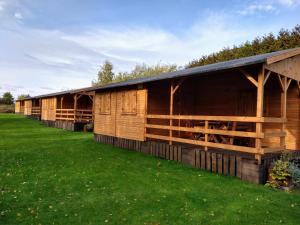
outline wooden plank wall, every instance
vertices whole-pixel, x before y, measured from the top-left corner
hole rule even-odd
[[[158,158],[180,162],[186,165],[216,173],[224,175],[233,176],[255,183],[264,183],[266,178],[266,169],[268,165],[265,163],[259,166],[251,156],[239,155],[239,153],[224,151],[205,151],[202,149],[198,149],[177,145],[170,145],[166,143],[148,141],[146,142],[108,136],[95,134],[94,139],[98,142],[109,144],[125,149],[136,151],[151,155]]]
[[[269,65],[266,65],[266,69],[270,70],[276,73],[284,75],[288,77],[296,80],[300,80],[300,55],[299,55],[292,57]]]
[[[32,103],[32,101],[30,100],[25,100],[24,103],[25,101],[24,106],[24,115],[31,115]]]
[[[116,125],[115,121],[116,117],[116,92],[107,92],[103,93],[98,93],[95,95],[94,104],[94,133],[112,136],[115,136],[115,132],[116,130],[115,125]]]
[[[55,121],[56,117],[56,97],[51,97],[53,98],[48,98],[42,99],[42,105],[41,120],[51,121]]]
[[[287,115],[286,134],[287,132],[286,139],[286,148],[290,150],[299,150],[300,148],[299,142],[300,134],[300,100],[297,85],[294,81],[290,85],[287,94]],[[266,103],[265,104],[265,111],[264,116],[280,117],[281,107],[281,92],[280,87],[274,87],[274,82],[277,86],[279,82],[275,76],[271,79],[270,77],[269,89],[266,89],[265,94]],[[273,147],[278,146],[280,142],[280,138],[268,138],[263,140],[263,144]],[[263,131],[280,131],[281,127],[280,124],[264,124]]]
[[[16,102],[15,103],[15,113],[20,113],[20,102],[18,101]]]
[[[147,92],[144,88],[143,90],[125,90],[113,92],[98,93],[95,95],[94,110],[94,133],[99,134],[113,136],[135,140],[139,140],[143,141],[145,138],[144,131],[144,127],[146,107]],[[128,95],[128,101],[126,100]],[[124,113],[124,108],[126,110]]]

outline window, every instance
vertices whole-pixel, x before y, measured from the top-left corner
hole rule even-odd
[[[111,112],[111,93],[103,93],[99,95],[99,114],[110,114]]]
[[[122,114],[136,114],[137,112],[137,91],[135,90],[131,90],[133,91],[126,91],[122,93]]]

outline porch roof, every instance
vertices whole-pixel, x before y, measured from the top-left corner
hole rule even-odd
[[[97,90],[102,90],[123,87],[147,83],[155,81],[165,80],[184,77],[196,76],[200,76],[208,73],[220,71],[258,64],[266,63],[268,64],[276,62],[292,56],[300,54],[300,48],[290,49],[284,50],[263,54],[247,57],[217,63],[185,69],[167,73],[163,73],[155,76],[146,77],[134,79],[122,82],[114,83],[97,87],[93,87],[90,89]]]

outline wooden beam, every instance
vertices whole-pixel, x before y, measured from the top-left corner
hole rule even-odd
[[[284,53],[271,57],[267,59],[267,64],[271,64],[285,59],[288,58],[295,56],[300,54],[300,48],[297,48],[293,49]]]
[[[282,90],[284,93],[285,88],[280,74],[277,74],[278,79]]]
[[[286,89],[286,91],[287,91],[291,83],[292,79],[290,78],[288,78]]]
[[[299,81],[295,81],[297,82],[298,92],[299,96],[300,94],[300,82]]]
[[[149,114],[145,116],[150,119],[165,119],[182,120],[202,120],[215,121],[242,122],[247,122],[264,123],[262,122],[271,123],[278,123],[287,122],[284,119],[275,117],[260,117],[240,116],[207,116],[187,115],[172,115],[174,116],[166,115],[159,115]]]
[[[264,138],[264,136],[261,132],[258,136],[256,132],[249,132],[229,130],[211,129],[208,128],[208,125],[204,127],[203,128],[199,127],[184,127],[174,126],[162,125],[150,124],[146,124],[145,126],[146,128],[157,129],[170,130],[181,131],[198,133],[211,134],[221,135],[230,136],[244,137],[257,138]],[[208,121],[206,121],[207,123],[208,124]]]
[[[263,86],[264,84],[264,87],[269,78],[271,74],[271,71],[268,71],[264,80]]]
[[[74,122],[76,120],[76,116],[77,102],[77,94],[75,94],[74,97]]]
[[[172,118],[173,114],[173,110],[174,94],[174,81],[171,81],[170,90],[170,114],[169,112],[170,116],[170,120],[169,122],[170,126],[173,126],[173,122]],[[173,135],[173,131],[171,130],[169,130],[169,138],[170,136],[169,144],[172,145],[172,141],[171,139]]]
[[[258,82],[254,79],[252,75],[249,74],[249,73],[242,69],[240,69],[240,72],[252,83],[257,87],[258,87]]]
[[[281,94],[281,117],[284,119],[286,119],[287,111],[287,77],[283,77],[283,82],[282,80],[283,86],[283,92]],[[284,147],[285,149],[286,144],[286,140],[285,136],[281,136],[283,137],[280,137],[280,146]],[[282,132],[286,133],[286,123],[282,123],[281,129],[281,133]]]
[[[203,146],[211,147],[217,149],[225,149],[229,150],[242,152],[255,153],[256,151],[256,149],[252,147],[247,147],[234,145],[217,143],[212,142],[208,142],[197,140],[195,140],[180,138],[173,137],[171,138],[167,136],[158,135],[150,134],[146,134],[147,139],[148,138],[162,140],[176,142],[189,144]]]
[[[185,78],[183,78],[183,80],[182,78],[178,84],[177,84],[173,90],[173,94],[175,94],[178,89],[182,84],[185,80]]]
[[[209,142],[209,139],[207,131],[205,134],[205,143],[206,143],[204,147],[204,150],[207,151],[208,149],[207,143]],[[209,121],[206,120],[205,123],[205,130],[208,130],[209,126]]]
[[[263,113],[264,97],[264,72],[265,70],[263,66],[262,70],[259,71],[258,76],[257,96],[257,102],[256,113],[256,117],[263,117]],[[255,157],[258,161],[259,165],[261,163],[262,145],[262,141],[260,138],[256,138],[255,142],[255,146],[257,153],[255,156]],[[261,134],[262,132],[262,123],[256,123],[256,131],[257,135]]]

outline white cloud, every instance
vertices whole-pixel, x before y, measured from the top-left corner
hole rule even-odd
[[[244,16],[262,13],[278,13],[281,9],[282,11],[282,7],[286,8],[290,8],[299,6],[300,4],[300,0],[259,0],[261,1],[253,0],[255,1],[251,1],[250,4],[247,5],[242,8],[243,9],[237,10],[237,13]]]
[[[276,7],[271,4],[257,4],[253,3],[242,10],[238,10],[238,13],[242,15],[251,15],[258,12],[274,12],[276,9]]]
[[[4,1],[0,1],[0,12],[3,11],[4,11],[5,7],[5,2]]]
[[[277,0],[279,4],[290,7],[298,5],[300,5],[300,0]]]
[[[21,13],[17,12],[14,14],[14,16],[15,18],[21,20],[23,19],[23,15]]]
[[[64,30],[55,30],[35,29],[27,27],[23,24],[18,24],[0,29],[0,74],[1,92],[12,91],[15,96],[24,93],[35,95],[66,89],[71,89],[89,86],[91,82],[96,76],[98,67],[108,58],[115,66],[116,71],[131,70],[135,64],[140,63],[154,64],[158,62],[167,63],[175,63],[179,65],[184,65],[193,59],[198,58],[202,55],[216,51],[226,46],[230,46],[241,43],[258,35],[270,32],[275,27],[244,27],[236,24],[236,18],[213,12],[207,12],[202,19],[195,20],[193,24],[180,32],[175,34],[165,29],[149,27],[123,26],[82,28],[79,34]]]

